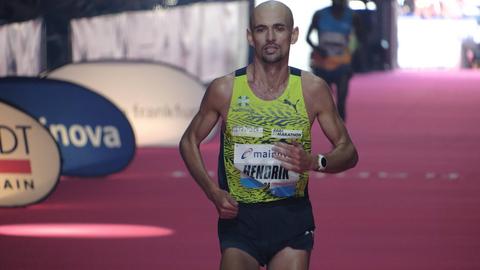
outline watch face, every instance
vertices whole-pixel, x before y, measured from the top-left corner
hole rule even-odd
[[[321,157],[321,160],[320,160],[322,167],[324,167],[325,168],[327,164],[327,161],[325,157]]]

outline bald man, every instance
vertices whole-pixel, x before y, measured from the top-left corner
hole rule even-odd
[[[247,31],[247,40],[255,51],[253,61],[246,67],[214,80],[207,89],[199,110],[182,137],[180,144],[180,150],[185,163],[192,176],[216,208],[219,215],[218,232],[222,257],[220,264],[220,269],[257,269],[266,265],[270,270],[289,269],[308,269],[310,255],[313,245],[315,227],[312,208],[308,195],[309,171],[335,173],[349,169],[357,163],[357,152],[342,121],[337,112],[327,84],[321,79],[308,72],[288,66],[290,45],[297,41],[299,30],[295,27],[291,10],[285,5],[276,1],[267,1],[255,7]],[[200,144],[220,118],[222,123],[222,128],[217,185],[206,170],[200,150]],[[311,153],[311,128],[314,122],[319,123],[325,135],[332,144],[332,150],[327,153]]]

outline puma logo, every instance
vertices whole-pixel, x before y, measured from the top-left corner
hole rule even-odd
[[[297,100],[295,104],[293,104],[290,100],[286,99],[284,99],[283,102],[285,104],[293,107],[296,113],[298,113],[297,109],[297,105],[300,100],[300,99]]]

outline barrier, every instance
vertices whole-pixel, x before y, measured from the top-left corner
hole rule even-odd
[[[0,207],[13,207],[24,206],[44,200],[54,189],[58,182],[60,174],[61,164],[60,152],[58,147],[48,130],[32,117],[21,110],[3,102],[0,102]]]
[[[105,175],[120,171],[128,165],[135,153],[135,137],[131,126],[124,114],[111,102],[104,97],[79,85],[63,81],[47,79],[14,77],[16,78],[0,78],[0,100],[4,100],[20,108],[34,117],[48,129],[59,145],[63,159],[62,174],[76,176],[96,176]]]
[[[183,133],[198,109],[203,96],[205,87],[195,78],[175,67],[164,64],[141,62],[111,61],[91,62],[66,65],[50,72],[47,77],[69,81],[83,85],[107,97],[125,112],[135,131],[138,146],[172,146],[176,147]]]

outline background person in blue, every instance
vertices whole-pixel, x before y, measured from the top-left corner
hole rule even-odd
[[[348,6],[348,0],[332,0],[332,5],[328,7],[315,12],[311,23],[307,33],[307,42],[313,49],[310,60],[310,65],[314,74],[324,79],[331,87],[335,84],[337,107],[339,114],[344,121],[346,120],[346,103],[349,87],[349,82],[353,74],[351,65],[353,49],[355,42],[354,33],[359,30],[360,23],[359,19]],[[311,37],[312,31],[316,31],[318,35],[318,44],[314,44]]]

